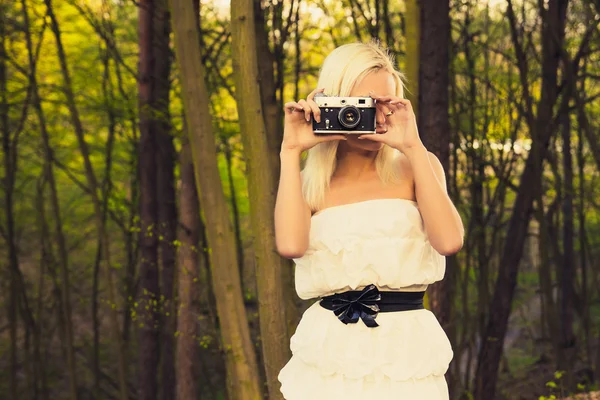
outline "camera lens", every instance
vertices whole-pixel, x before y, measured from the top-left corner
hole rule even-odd
[[[340,124],[347,129],[351,129],[355,127],[359,124],[360,120],[360,113],[358,109],[354,106],[346,106],[340,110],[338,117]]]

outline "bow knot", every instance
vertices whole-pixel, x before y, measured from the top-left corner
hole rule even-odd
[[[364,288],[356,298],[352,299],[347,298],[344,294],[334,295],[332,300],[333,310],[338,319],[345,324],[357,322],[359,318],[362,319],[366,326],[373,328],[379,326],[375,320],[380,310],[377,303],[382,299],[378,289],[373,283]]]

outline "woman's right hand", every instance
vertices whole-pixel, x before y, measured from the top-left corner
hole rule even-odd
[[[312,127],[311,114],[317,122],[320,122],[320,110],[313,97],[318,93],[323,92],[324,89],[315,89],[309,95],[306,100],[302,99],[297,102],[289,102],[285,104],[284,109],[285,113],[284,128],[284,132],[282,146],[282,150],[295,150],[301,152],[309,149],[322,142],[337,140],[346,140],[345,135],[315,135]]]

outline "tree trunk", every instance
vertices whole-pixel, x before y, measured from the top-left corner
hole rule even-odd
[[[108,43],[102,54],[103,69],[102,86],[102,90],[105,109],[107,113],[108,123],[108,135],[106,147],[105,172],[104,182],[102,184],[102,216],[103,224],[106,224],[106,220],[108,215],[110,191],[113,186],[111,181],[112,163],[112,156],[114,148],[118,117],[115,107],[113,107],[115,100],[110,82],[111,78],[110,69],[110,53]],[[92,395],[94,399],[99,399],[102,397],[100,385],[101,378],[100,357],[100,319],[98,313],[99,309],[98,304],[98,299],[100,280],[100,271],[102,259],[102,237],[98,237],[97,242],[96,255],[93,269],[92,300],[93,347],[91,356],[92,362],[93,384]],[[106,0],[103,1],[103,12],[108,10]],[[103,24],[110,26],[111,22],[107,20],[102,20]]]
[[[420,1],[416,0],[406,0],[406,16],[407,20],[406,33],[406,53],[411,56],[406,57],[405,72],[407,80],[407,87],[408,91],[405,95],[405,98],[409,99],[416,115],[419,119],[419,79],[420,73],[419,69],[420,63],[420,57],[421,19]]]
[[[180,221],[179,240],[180,244],[178,258],[179,269],[178,274],[178,290],[179,296],[177,327],[177,357],[176,380],[177,384],[176,399],[181,400],[197,399],[198,391],[195,369],[198,355],[197,332],[197,311],[194,305],[197,301],[198,272],[199,264],[202,260],[199,248],[200,226],[200,216],[194,174],[194,168],[189,141],[184,139],[182,146],[180,158],[181,183],[180,196]]]
[[[176,313],[173,305],[174,275],[176,264],[176,250],[175,245],[177,221],[177,208],[175,196],[174,175],[176,153],[173,142],[173,136],[171,132],[169,106],[170,102],[169,95],[171,87],[170,80],[171,61],[170,38],[171,28],[167,0],[156,0],[153,18],[153,48],[152,104],[152,115],[155,116],[150,128],[156,140],[157,174],[157,193],[159,250],[161,263],[160,298],[159,303],[163,322],[160,324],[161,376],[161,394],[162,400],[172,400],[175,395],[174,334],[176,330]]]
[[[230,189],[231,199],[231,203],[233,218],[234,230],[236,241],[236,249],[238,260],[238,266],[239,274],[242,280],[242,290],[245,294],[244,287],[244,256],[242,236],[240,220],[240,215],[238,205],[238,195],[234,184],[232,160],[232,150],[229,142],[226,138],[222,138],[222,147],[227,167],[227,176]]]
[[[17,321],[18,317],[18,278],[17,271],[19,267],[14,225],[13,199],[16,169],[16,142],[12,141],[9,123],[9,104],[7,96],[7,56],[5,43],[6,37],[6,30],[5,17],[7,12],[5,3],[1,3],[0,8],[0,128],[2,136],[2,142],[4,165],[4,185],[6,229],[6,237],[8,250],[9,268],[9,275],[8,316],[10,343],[10,387],[9,392],[12,399],[18,400],[18,382],[17,378],[18,366]],[[23,27],[28,30],[29,26]]]
[[[260,0],[253,0],[253,13],[256,41],[254,47],[258,55],[257,59],[260,66],[258,80],[260,87],[261,100],[264,118],[264,123],[269,152],[268,153],[273,171],[279,170],[279,150],[281,143],[283,132],[282,114],[277,99],[277,89],[275,79],[275,75],[274,62],[283,62],[283,60],[275,60],[272,51],[270,50],[268,32],[265,28],[265,20]],[[275,181],[274,174],[271,175]]]
[[[542,165],[552,133],[552,123],[553,109],[557,96],[557,68],[563,41],[568,0],[550,0],[548,10],[543,13],[542,52],[542,77],[540,101],[537,108],[538,113],[532,128],[532,147],[525,164],[508,228],[500,263],[498,276],[490,305],[489,320],[483,338],[475,380],[475,400],[495,398],[499,364],[502,356],[503,344],[506,333],[514,291],[516,286],[518,270],[531,214],[534,197],[541,188],[542,172]],[[513,39],[517,54],[521,53],[520,45],[516,39],[516,28],[511,4],[509,0],[508,11]],[[524,95],[528,99],[531,94],[527,91]],[[521,64],[521,74],[526,72]],[[533,108],[527,107],[530,112]],[[526,76],[521,79],[527,80]]]
[[[42,315],[45,305],[43,296],[44,286],[44,275],[46,270],[51,271],[50,265],[54,262],[51,249],[48,240],[48,230],[45,206],[44,187],[45,185],[43,179],[39,179],[36,188],[36,210],[39,214],[38,217],[40,222],[39,231],[40,263],[40,274],[38,299],[36,307],[36,315],[38,315],[38,337],[36,340],[36,359],[40,361],[37,366],[40,378],[40,396],[42,400],[48,400],[49,396],[48,373],[47,364],[46,347],[42,348],[43,340],[49,341],[46,337],[41,335],[45,326],[45,320]],[[28,46],[32,41],[28,40]],[[22,10],[27,10],[24,6]]]
[[[139,144],[140,210],[140,228],[139,243],[141,259],[139,277],[140,292],[138,294],[139,314],[141,318],[139,326],[139,363],[138,398],[142,400],[156,400],[158,395],[158,366],[160,353],[159,342],[160,323],[159,306],[158,302],[160,298],[159,288],[158,237],[157,167],[158,137],[152,107],[154,103],[157,79],[155,65],[156,61],[153,46],[154,30],[155,0],[141,0],[138,6],[139,57],[138,98],[140,139]]]
[[[449,176],[450,135],[451,131],[449,121],[449,65],[450,31],[449,0],[441,1],[420,1],[420,26],[413,30],[413,35],[419,38],[417,54],[411,57],[419,59],[419,65],[411,68],[412,73],[418,72],[417,102],[418,124],[423,143],[427,149],[438,157],[444,169],[446,176]],[[456,259],[451,263],[447,259],[444,279],[431,285],[428,289],[430,307],[453,344],[456,342],[454,333],[456,328],[451,322],[452,318],[455,281],[457,274],[453,266],[457,266]],[[455,379],[449,377],[449,389],[453,389]],[[407,30],[414,24],[407,23]],[[415,5],[411,9],[414,14]],[[446,42],[439,38],[447,38]]]
[[[257,263],[257,280],[262,348],[270,399],[283,399],[277,378],[279,372],[289,358],[287,347],[287,334],[285,312],[282,288],[281,269],[281,259],[275,251],[273,214],[275,193],[275,187],[270,163],[264,155],[270,153],[267,145],[259,87],[259,78],[258,63],[255,50],[256,42],[252,0],[233,0],[232,5],[232,53],[238,110],[247,166],[251,223],[254,236],[254,247]]]
[[[54,214],[55,227],[60,261],[61,275],[60,279],[62,283],[61,294],[62,315],[61,322],[64,325],[62,329],[65,335],[63,343],[66,351],[68,375],[69,375],[69,394],[71,399],[77,399],[77,391],[76,374],[77,368],[75,363],[74,344],[72,317],[70,294],[70,286],[68,252],[62,224],[62,220],[58,195],[58,191],[54,175],[53,166],[53,151],[51,147],[49,135],[45,128],[45,118],[42,111],[36,85],[34,89],[35,93],[34,106],[37,109],[39,118],[45,155],[45,170],[50,189],[50,195],[52,210]]]
[[[420,16],[421,26],[420,47],[419,56],[420,64],[418,93],[419,127],[424,145],[427,149],[438,157],[447,176],[449,171],[450,130],[448,108],[449,68],[449,43],[439,39],[450,37],[449,1],[441,1],[425,1],[420,3],[421,12]],[[444,280],[434,283],[428,290],[431,308],[438,318],[442,326],[447,332],[450,328],[453,282],[454,272],[448,269]]]
[[[564,177],[563,182],[563,197],[562,202],[563,224],[563,254],[560,284],[561,349],[557,367],[566,372],[567,387],[571,388],[573,384],[573,373],[572,368],[575,352],[575,336],[573,331],[574,311],[575,256],[573,238],[574,234],[573,195],[573,167],[571,149],[571,126],[569,113],[566,109],[562,115],[562,140],[563,144],[562,151]],[[577,78],[570,76],[573,80]]]
[[[32,43],[30,35],[27,30],[26,35],[30,72],[30,81],[32,86],[33,104],[39,120],[42,137],[45,159],[44,169],[50,188],[50,198],[55,222],[56,236],[59,253],[62,286],[61,295],[62,315],[65,337],[63,342],[66,350],[67,366],[69,377],[69,395],[72,400],[77,400],[77,388],[76,373],[77,369],[75,361],[70,288],[68,252],[65,237],[63,231],[58,192],[54,176],[53,165],[53,152],[51,147],[49,135],[46,129],[45,119],[38,91]],[[47,11],[52,20],[53,32],[57,35],[58,27],[52,11],[52,5],[46,0]],[[29,26],[27,6],[25,0],[22,1],[23,13],[27,26]]]
[[[52,6],[52,0],[44,0],[54,36],[56,41],[58,57],[62,76],[64,81],[63,91],[64,91],[71,120],[77,139],[78,144],[83,160],[86,178],[93,205],[98,236],[102,241],[103,263],[108,291],[108,300],[111,306],[109,314],[112,333],[118,359],[119,400],[128,400],[126,380],[125,354],[119,329],[115,292],[112,274],[110,267],[110,249],[99,193],[99,186],[91,162],[89,149],[85,137],[83,126],[80,119],[76,103],[65,53],[61,38],[61,33]]]
[[[581,272],[581,284],[582,288],[581,299],[583,306],[583,326],[585,342],[585,354],[587,354],[586,360],[593,371],[592,351],[590,338],[592,334],[591,329],[591,323],[590,306],[588,288],[589,283],[587,261],[587,248],[585,222],[585,201],[586,197],[585,184],[586,183],[584,150],[584,126],[581,115],[583,111],[577,107],[578,134],[577,147],[577,153],[578,179],[579,186],[578,196],[579,200],[577,205],[578,221],[579,260]],[[585,93],[585,84],[582,83],[581,88],[575,88],[574,93],[580,90]],[[585,74],[587,67],[584,65],[581,73]],[[574,97],[578,97],[576,93]]]
[[[557,310],[554,298],[552,277],[551,264],[547,250],[550,247],[549,242],[547,220],[544,210],[543,196],[540,190],[536,197],[537,205],[535,212],[539,227],[538,244],[539,260],[538,272],[542,299],[541,303],[542,309],[542,320],[545,322],[553,349],[557,354],[559,350],[559,338],[560,330]]]
[[[229,217],[229,212],[223,190],[217,165],[217,156],[209,109],[209,98],[205,82],[205,74],[201,59],[200,41],[195,16],[189,12],[192,3],[188,0],[170,0],[174,31],[177,58],[181,73],[184,105],[195,170],[195,177],[209,245],[211,275],[219,318],[222,346],[226,358],[228,398],[236,400],[257,400],[262,399],[256,356],[250,337],[247,317],[242,295],[240,279],[237,267],[237,253],[231,250],[235,248],[235,239]]]
[[[258,75],[261,103],[263,111],[265,132],[267,141],[269,164],[272,179],[273,191],[268,193],[273,197],[268,200],[275,204],[275,197],[279,179],[276,171],[280,171],[280,160],[279,155],[281,143],[283,136],[283,128],[282,99],[277,99],[278,88],[275,79],[274,63],[278,64],[277,71],[283,70],[280,66],[285,60],[277,59],[270,50],[268,33],[265,29],[264,13],[262,9],[260,0],[253,0],[254,10],[254,24],[258,65]],[[292,261],[280,257],[281,279],[281,284],[284,297],[283,301],[285,305],[286,331],[290,332],[294,330],[299,319],[298,308],[296,304],[297,297],[294,282],[294,270]],[[296,41],[297,61],[299,58],[299,41]],[[298,14],[301,0],[297,0]],[[280,96],[284,95],[280,87]],[[282,82],[282,77],[277,80]]]

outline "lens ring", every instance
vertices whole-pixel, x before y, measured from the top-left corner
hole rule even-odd
[[[357,107],[349,105],[342,108],[338,115],[338,121],[344,128],[348,129],[352,129],[356,127],[360,122],[361,118],[360,117],[360,113]]]

